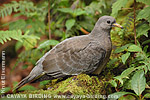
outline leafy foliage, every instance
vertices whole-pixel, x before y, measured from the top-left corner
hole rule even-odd
[[[27,10],[27,12],[31,11],[35,11],[36,8],[34,7],[32,2],[23,1],[15,2],[17,1],[13,1],[9,4],[4,4],[3,7],[0,7],[0,17],[4,18],[5,16],[10,15],[12,15],[10,14],[14,11],[15,12],[21,11],[19,12],[26,12]],[[27,15],[27,13],[23,13],[26,15]]]
[[[91,2],[91,4],[89,4],[89,5],[85,7],[86,12],[90,15],[94,15],[96,13],[94,12],[102,13],[103,15],[104,11],[106,14],[105,9],[106,9],[108,5],[106,1],[105,3],[105,0],[100,0],[99,2],[95,1]]]
[[[118,15],[118,11],[121,10],[122,7],[125,7],[128,1],[129,0],[118,0],[113,4],[112,8],[112,12],[111,16],[112,16],[116,17]]]
[[[74,17],[80,16],[81,15],[86,14],[85,11],[80,8],[73,10],[70,8],[61,8],[57,10],[60,11],[64,13],[68,13]]]
[[[126,61],[130,55],[130,53],[128,51],[127,53],[121,56],[121,58],[124,65]]]
[[[0,31],[0,43],[4,44],[4,42],[8,41],[6,40],[11,40],[11,38],[17,40],[21,42],[23,42],[23,40],[31,38],[32,39],[39,39],[39,37],[35,36],[28,35],[29,30],[28,32],[27,30],[27,34],[26,32],[23,36],[21,30],[14,30],[12,31]]]
[[[150,7],[147,7],[145,8],[138,13],[137,18],[138,20],[143,19],[148,20],[146,21],[150,22],[150,11],[149,13]]]
[[[138,95],[142,94],[142,93],[145,89],[146,83],[146,79],[144,75],[144,71],[142,70],[140,70],[136,72],[133,76],[131,82],[131,86],[135,93]],[[138,80],[137,81],[137,79],[138,79]]]
[[[69,30],[75,25],[75,19],[71,19],[67,20],[65,25],[68,31]]]
[[[120,48],[122,49],[116,49],[115,53],[116,52],[123,52],[125,49],[127,52],[128,53],[121,55],[124,57],[121,57],[123,63],[125,64],[125,63],[130,56],[131,55],[127,55],[130,53],[130,54],[134,52],[136,53],[136,58],[131,62],[129,66],[131,66],[125,70],[121,73],[121,75],[114,77],[115,79],[120,81],[120,82],[124,87],[125,88],[129,89],[133,89],[137,95],[141,95],[142,93],[145,89],[146,80],[144,74],[144,72],[145,70],[145,74],[149,71],[150,71],[149,67],[150,63],[150,59],[149,54],[146,54],[147,50],[147,45],[143,51],[139,46],[133,44],[129,44],[131,45],[127,45]],[[125,83],[126,85],[128,83],[128,86],[129,84],[129,87],[125,87]],[[115,82],[112,84],[116,84]],[[129,83],[128,82],[130,82],[131,80],[131,83]],[[143,68],[144,70],[143,72]],[[134,76],[133,74],[134,72]]]
[[[27,68],[30,64],[33,66],[39,58],[43,56],[45,52],[46,52],[52,48],[52,46],[57,45],[61,41],[67,38],[72,36],[84,34],[88,34],[92,30],[97,19],[101,16],[106,15],[110,15],[117,18],[116,22],[122,24],[124,28],[123,30],[117,29],[112,29],[111,35],[113,44],[113,51],[109,65],[108,71],[106,71],[103,73],[111,71],[114,77],[110,82],[112,86],[111,93],[118,97],[115,99],[129,99],[126,97],[137,99],[149,98],[149,94],[146,89],[149,88],[150,81],[148,76],[150,72],[150,38],[149,40],[150,32],[150,6],[150,0],[136,0],[136,9],[133,7],[134,0],[116,0],[116,2],[109,0],[77,0],[73,1],[67,0],[43,0],[38,3],[34,3],[30,1],[23,0],[18,2],[14,1],[8,4],[3,5],[0,9],[0,17],[4,18],[6,16],[10,15],[14,12],[16,13],[12,16],[15,18],[19,16],[23,16],[24,17],[15,21],[7,23],[2,27],[9,26],[9,31],[0,31],[0,42],[3,44],[9,40],[13,39],[17,40],[15,47],[17,53],[19,50],[18,59],[14,68],[15,69],[19,63],[23,63],[23,68]],[[50,14],[50,30],[48,25],[47,18],[48,13]],[[48,34],[49,29],[51,32],[52,38],[50,41],[48,38],[49,32]],[[134,44],[135,39],[135,35],[136,35],[137,44]],[[47,82],[43,82],[39,83],[44,85],[48,83]],[[136,30],[136,34],[134,34],[134,29]],[[134,17],[134,9],[135,13],[136,17]],[[112,7],[112,12],[110,11]],[[21,90],[26,90],[25,88]],[[48,8],[50,11],[48,12]],[[37,40],[40,39],[40,41]]]
[[[58,44],[60,42],[56,40],[48,40],[43,43],[39,45],[38,49],[47,48],[49,46],[53,46]]]
[[[108,100],[116,100],[120,98],[121,96],[129,94],[134,95],[133,93],[127,92],[118,92],[111,94],[110,97],[112,96],[113,97],[117,97],[115,98],[108,98]]]
[[[0,41],[3,45],[5,41],[6,43],[7,40],[11,40],[11,38],[18,40],[22,42],[21,37],[22,39],[22,33],[19,29],[18,31],[14,30],[15,31],[0,31]]]
[[[131,97],[129,98],[139,99],[143,100],[146,96],[144,95],[147,95],[146,88],[146,84],[150,85],[149,82],[147,75],[150,71],[149,66],[150,68],[150,59],[149,42],[150,44],[149,39],[146,39],[147,37],[149,38],[149,32],[150,28],[149,19],[150,14],[148,10],[149,10],[149,6],[144,6],[146,7],[140,6],[141,7],[136,6],[139,4],[140,5],[141,3],[145,5],[149,5],[150,3],[150,1],[148,0],[136,0],[137,4],[135,7],[139,7],[137,8],[132,7],[130,11],[128,8],[125,7],[130,7],[131,4],[132,6],[134,2],[130,2],[129,0],[124,1],[126,2],[121,2],[121,0],[118,0],[113,4],[112,9],[112,13],[111,15],[115,17],[118,16],[122,16],[118,19],[124,18],[122,19],[128,19],[125,21],[121,20],[122,24],[124,21],[124,30],[120,32],[122,35],[119,34],[124,40],[131,39],[131,41],[129,41],[122,46],[118,48],[114,51],[114,53],[119,54],[119,61],[126,67],[124,71],[119,75],[114,77],[114,80],[110,81],[110,82],[114,88],[115,86],[116,92],[111,95],[115,94],[118,95],[120,99],[128,99],[124,96],[126,95],[126,96],[130,95]],[[136,38],[138,43],[137,44],[133,44],[133,38],[130,38],[132,37]],[[135,17],[133,15],[134,12],[133,11],[135,9],[139,9],[135,12],[136,14],[136,20]],[[135,29],[137,34],[133,34],[133,30]],[[129,92],[129,90],[133,90],[135,92]],[[128,36],[126,35],[124,34],[128,34]],[[126,13],[127,11],[128,13],[128,14]],[[136,37],[133,36],[137,35],[136,36]],[[139,8],[142,7],[144,8]],[[139,41],[142,40],[144,41]],[[122,11],[121,9],[122,7]],[[134,26],[135,23],[135,27]]]
[[[137,0],[135,1],[143,3],[149,5],[150,5],[150,1],[148,0]]]
[[[148,30],[150,30],[150,29],[149,25],[145,23],[145,24],[140,25],[137,29],[138,34],[137,32],[137,38],[139,38],[141,36],[146,35],[144,36],[148,37]]]

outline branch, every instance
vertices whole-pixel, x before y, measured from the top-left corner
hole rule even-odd
[[[50,1],[48,0],[48,20],[49,32],[49,38],[51,41],[51,35],[50,22]]]
[[[80,29],[84,34],[88,34],[90,33],[81,27]]]
[[[134,0],[134,34],[135,44],[137,45],[136,32],[135,24],[136,22],[135,23],[136,19],[136,9],[135,4],[136,6],[136,0]]]

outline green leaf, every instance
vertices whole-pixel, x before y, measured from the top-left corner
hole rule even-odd
[[[112,7],[112,11],[111,16],[116,17],[118,15],[118,11],[121,10],[122,7],[125,7],[128,1],[129,0],[118,0],[114,3],[113,3]]]
[[[39,37],[32,35],[28,36],[30,35],[24,35],[23,38],[24,40],[23,45],[27,51],[28,50],[31,49],[35,47],[37,43],[37,39],[39,39]]]
[[[121,75],[119,76],[113,77],[118,80],[119,80],[122,85],[123,85],[123,80]]]
[[[144,96],[144,98],[150,98],[150,93],[146,93]]]
[[[23,41],[24,39],[23,45],[27,51],[28,50],[31,49],[35,47],[37,43],[37,39],[41,39],[37,36],[33,35],[29,35],[29,31],[30,32],[28,29],[22,37]]]
[[[115,53],[119,53],[124,51],[128,49],[127,48],[132,44],[127,44],[119,48],[118,48],[113,52]]]
[[[70,14],[74,17],[79,16],[85,14],[86,14],[86,12],[80,8],[73,10],[70,8],[59,8],[58,11],[65,13],[69,13]]]
[[[131,79],[129,79],[125,81],[123,85],[124,88],[126,89],[130,89],[131,91]]]
[[[0,31],[0,43],[4,44],[3,43],[8,41],[6,40],[11,40],[11,38],[19,41],[22,42],[22,38],[23,36],[21,30],[15,30],[11,31]]]
[[[134,89],[134,91],[137,95],[141,95],[142,93],[145,89],[146,83],[146,79],[144,75],[144,71],[142,70],[140,70],[136,72],[133,76],[131,82],[131,87],[133,91]]]
[[[48,40],[43,43],[39,45],[37,49],[40,49],[48,47],[46,46],[56,45],[60,42],[56,40]]]
[[[117,84],[115,80],[111,80],[110,83],[113,87],[117,87]]]
[[[134,95],[133,93],[127,92],[116,92],[107,96],[110,97],[106,100],[117,100],[122,96],[129,94]]]
[[[36,88],[30,85],[26,85],[26,86],[20,88],[19,91],[30,90],[36,90]]]
[[[20,41],[16,42],[15,47],[16,52],[18,50],[23,46],[22,42],[18,42]]]
[[[75,19],[70,19],[66,21],[65,25],[67,29],[67,31],[71,29],[75,24]]]
[[[148,37],[148,30],[150,30],[150,26],[147,24],[144,24],[140,25],[137,29],[137,37],[141,37],[139,36],[144,35],[147,37]]]
[[[150,43],[150,39],[146,40],[141,44],[144,45]]]
[[[73,14],[73,10],[70,8],[60,8],[57,10],[64,13],[68,13]]]
[[[150,63],[148,64],[148,70],[150,71]],[[150,58],[149,58],[150,59]],[[150,60],[149,60],[150,61]]]
[[[130,74],[135,70],[137,69],[133,67],[129,68],[128,68],[121,73],[121,77],[123,78],[127,78],[129,74]]]
[[[143,67],[145,74],[148,72],[148,62],[146,65],[146,62],[144,66],[143,64]]]
[[[114,52],[114,53],[118,53],[122,52],[128,48],[124,46],[123,46],[119,48],[117,48]]]
[[[136,97],[130,94],[126,94],[128,95],[121,96],[118,100],[136,100]]]
[[[135,68],[139,70],[145,69],[144,70],[146,69],[143,67],[148,67],[146,65],[142,65]]]
[[[86,14],[86,12],[80,8],[76,9],[73,11],[73,14],[75,17],[78,16],[85,14]]]
[[[130,55],[130,53],[128,51],[127,53],[121,56],[121,58],[124,65],[126,61]]]
[[[11,87],[5,87],[4,89],[0,89],[1,93],[0,91],[0,94],[4,94],[1,92],[4,90],[5,93],[9,92],[11,89]]]
[[[40,81],[40,86],[44,86],[48,84],[50,81],[51,80],[45,80],[41,82]]]
[[[114,68],[118,66],[113,66],[113,64],[114,64],[120,59],[117,58],[113,58],[115,59],[111,59],[109,62],[108,67]]]
[[[150,22],[150,6],[148,7],[147,7],[142,10],[138,13],[137,18],[138,20],[143,19],[148,20],[149,24]]]
[[[37,40],[41,39],[37,36],[33,35],[23,35],[23,39],[24,38],[28,39],[26,38],[31,39],[39,39]]]
[[[134,45],[130,45],[128,49],[128,51],[133,52],[141,52],[142,50],[139,46],[132,44]]]
[[[147,44],[143,49],[144,52],[147,52],[149,46]]]
[[[22,19],[19,19],[19,20],[12,22],[9,24],[9,30],[19,30],[24,29],[26,25],[26,21]]]
[[[146,4],[146,5],[150,5],[150,0],[136,0],[136,2],[140,2]]]
[[[22,69],[24,69],[28,68],[28,65],[24,65],[23,64]]]
[[[129,68],[125,70],[121,73],[121,75],[114,77],[116,79],[120,81],[123,86],[123,78],[128,78],[129,73],[130,75],[135,69],[136,71],[136,68],[132,67],[130,68]]]

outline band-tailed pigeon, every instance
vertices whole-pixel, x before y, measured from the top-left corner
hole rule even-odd
[[[109,16],[104,16],[99,18],[94,27],[94,28],[91,33],[87,35],[77,36],[67,39],[63,41],[54,47],[49,51],[41,58],[37,61],[36,65],[32,70],[29,75],[25,78],[16,86],[15,90],[19,88],[28,82],[39,80],[49,80],[64,77],[68,75],[77,75],[81,73],[90,74],[88,73],[99,74],[105,66],[109,59],[111,53],[112,47],[110,32],[111,28],[115,26],[122,28],[122,26],[116,23],[116,21],[113,17]]]

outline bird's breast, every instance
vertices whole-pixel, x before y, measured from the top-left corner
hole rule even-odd
[[[102,39],[99,41],[99,43],[106,51],[111,51],[112,49],[112,43],[110,38],[108,37],[106,37]]]

